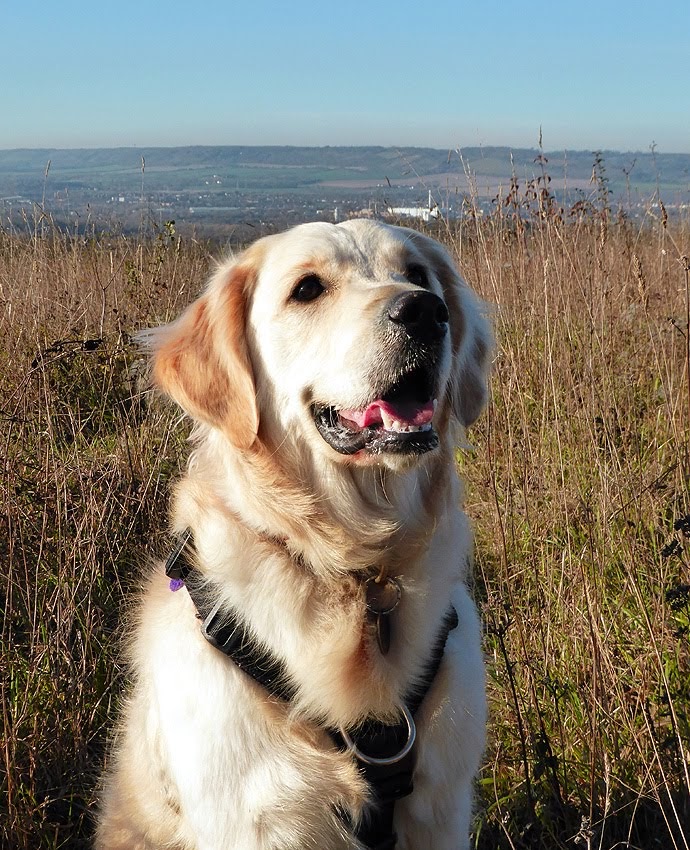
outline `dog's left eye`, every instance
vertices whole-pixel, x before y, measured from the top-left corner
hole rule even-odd
[[[311,274],[301,279],[297,284],[291,294],[291,299],[298,302],[303,303],[311,302],[317,298],[325,291],[325,287],[321,279],[316,274]]]
[[[428,275],[426,269],[421,264],[411,264],[406,268],[405,276],[410,283],[425,289],[429,289],[430,285]]]

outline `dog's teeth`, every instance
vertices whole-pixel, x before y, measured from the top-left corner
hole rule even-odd
[[[388,431],[394,430],[394,425],[397,421],[381,406],[380,411],[383,428]]]
[[[390,415],[383,407],[381,411],[382,426],[385,431],[395,433],[408,433],[426,431],[431,430],[432,426],[431,422],[425,423],[419,426],[399,420]]]

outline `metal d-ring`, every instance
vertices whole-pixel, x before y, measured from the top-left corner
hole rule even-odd
[[[389,757],[380,758],[368,755],[364,753],[359,749],[350,735],[341,725],[339,731],[348,749],[357,759],[365,764],[383,766],[395,764],[399,762],[409,754],[415,744],[416,736],[416,726],[412,715],[407,706],[403,704],[401,709],[407,725],[407,740],[399,752]]]

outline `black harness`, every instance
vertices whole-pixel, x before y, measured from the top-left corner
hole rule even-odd
[[[392,850],[396,844],[396,835],[393,829],[393,816],[396,801],[412,793],[415,762],[415,744],[416,730],[414,718],[440,667],[449,632],[458,625],[458,617],[454,608],[450,607],[438,635],[424,675],[418,686],[407,693],[403,706],[403,718],[398,724],[387,724],[369,719],[353,730],[326,728],[327,732],[338,748],[352,753],[362,774],[371,787],[376,804],[369,817],[353,827],[355,835],[361,843],[372,850]],[[195,606],[203,634],[210,644],[227,656],[243,671],[274,697],[289,703],[297,693],[283,662],[254,639],[239,614],[218,604],[210,606],[201,587],[200,574],[190,562],[188,552],[193,546],[192,532],[188,528],[166,561],[165,571],[174,592],[185,586]]]

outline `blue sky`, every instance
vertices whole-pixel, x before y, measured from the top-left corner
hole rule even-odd
[[[185,144],[422,145],[447,148],[497,144],[535,146],[542,126],[544,148],[647,150],[654,141],[661,152],[690,152],[690,0],[590,2],[462,0],[380,0],[292,0],[282,3],[257,0],[192,2],[135,0],[99,2],[0,0],[0,147],[70,147]]]

